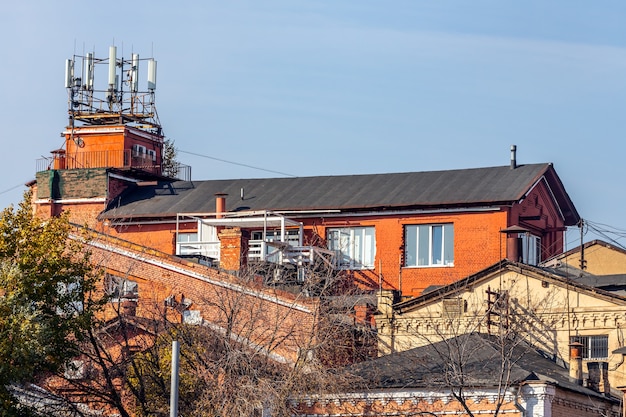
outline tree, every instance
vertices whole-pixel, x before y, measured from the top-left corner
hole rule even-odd
[[[173,140],[165,139],[163,143],[162,168],[162,174],[167,177],[176,178],[179,173],[180,168],[180,164],[177,160],[177,150],[175,144]]]
[[[224,287],[214,287],[196,299],[171,299],[169,309],[184,313],[200,307],[204,315],[195,319],[194,324],[183,324],[167,321],[154,344],[133,356],[127,363],[127,385],[134,398],[136,413],[141,416],[167,415],[169,396],[169,372],[172,339],[179,341],[181,356],[180,401],[179,408],[182,415],[211,416],[261,416],[265,410],[271,410],[272,415],[291,415],[289,399],[309,393],[330,392],[342,386],[344,378],[332,362],[336,357],[328,352],[341,343],[355,337],[354,324],[346,312],[348,301],[344,301],[342,313],[335,305],[333,314],[328,314],[334,276],[315,271],[296,295],[297,302],[309,305],[311,313],[303,313],[294,307],[272,308],[264,297],[238,293]],[[251,285],[255,280],[255,270],[247,270],[238,280],[243,285]],[[345,344],[354,348],[359,342],[351,341]],[[315,293],[316,297],[304,297],[304,293]],[[350,299],[344,294],[337,297],[346,300]],[[169,311],[161,317],[173,317]]]
[[[183,415],[213,416],[234,415],[255,415],[265,409],[271,409],[275,416],[288,414],[289,399],[298,394],[334,390],[341,382],[341,375],[333,369],[366,343],[375,341],[367,326],[356,330],[352,316],[354,299],[343,288],[338,292],[336,282],[342,279],[331,270],[310,269],[304,282],[296,288],[263,285],[257,268],[250,268],[239,276],[224,276],[224,285],[202,284],[157,290],[159,283],[143,281],[131,289],[134,270],[140,261],[129,255],[128,263],[111,261],[104,280],[121,285],[111,296],[103,313],[93,318],[72,361],[79,372],[74,373],[58,368],[54,378],[48,378],[43,386],[52,390],[57,386],[73,402],[84,402],[99,410],[106,410],[124,416],[167,415],[170,381],[171,340],[179,340],[181,348],[181,377],[180,410]],[[106,266],[108,254],[94,245],[92,260]],[[335,355],[338,345],[343,354]]]
[[[10,389],[11,385],[18,385],[33,381],[36,375],[48,372],[58,372],[79,350],[79,344],[84,340],[95,312],[100,306],[90,297],[100,279],[89,261],[89,254],[79,242],[69,239],[71,228],[67,214],[43,220],[35,215],[30,204],[31,193],[27,192],[16,210],[11,206],[3,211],[0,220],[0,414],[9,416],[26,415],[30,412],[19,405]]]

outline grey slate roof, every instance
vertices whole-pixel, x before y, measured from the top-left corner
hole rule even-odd
[[[348,367],[348,372],[357,378],[354,385],[360,389],[393,389],[422,388],[447,390],[451,385],[445,379],[444,374],[454,375],[454,369],[459,369],[463,363],[463,385],[466,389],[473,388],[492,388],[497,386],[501,371],[502,357],[500,349],[504,345],[495,338],[483,334],[473,333],[458,336],[445,342],[437,342],[405,351],[394,353]],[[511,371],[510,376],[511,386],[517,386],[520,382],[532,380],[545,382],[592,397],[603,397],[603,395],[588,388],[577,384],[570,379],[568,370],[521,340],[505,348],[505,352],[511,352]]]
[[[215,193],[228,193],[226,206],[228,211],[249,210],[273,210],[277,211],[300,210],[359,210],[457,207],[472,207],[517,202],[543,175],[547,178],[563,206],[566,217],[570,222],[578,219],[578,215],[551,164],[538,164],[520,165],[514,170],[508,166],[440,171],[357,175],[251,179],[161,182],[154,186],[136,186],[111,203],[100,218],[138,218],[172,216],[178,213],[215,212]],[[242,188],[244,192],[244,199],[239,198]]]

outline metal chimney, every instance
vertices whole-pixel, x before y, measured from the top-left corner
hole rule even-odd
[[[583,344],[575,342],[569,345],[570,349],[569,368],[569,373],[570,379],[574,382],[579,385],[583,384],[582,354]]]
[[[217,193],[215,194],[216,200],[216,218],[223,218],[223,214],[226,210],[226,197],[229,195],[225,193]]]
[[[517,167],[516,160],[516,145],[511,145],[511,156],[510,167],[511,169],[515,169]]]

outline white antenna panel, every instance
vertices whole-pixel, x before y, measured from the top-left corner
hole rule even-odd
[[[117,86],[116,81],[116,49],[118,49],[114,46],[111,46],[109,50],[109,85],[112,86],[114,85]]]
[[[93,53],[88,53],[85,59],[85,64],[84,85],[87,90],[93,90],[94,76],[94,64]]]
[[[139,63],[139,55],[137,54],[132,54],[132,58],[131,79],[131,91],[133,92],[137,92],[138,90],[138,76],[137,78]]]
[[[152,91],[156,90],[156,81],[157,63],[154,59],[150,59],[148,62],[148,89]]]
[[[69,59],[66,59],[65,68],[65,88],[69,88],[72,87],[72,83],[74,64],[73,60]]]

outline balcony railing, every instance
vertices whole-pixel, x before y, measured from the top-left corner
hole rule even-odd
[[[36,161],[36,172],[54,169],[62,170],[69,169],[104,168],[139,169],[157,175],[162,175],[187,181],[191,181],[191,167],[176,162],[169,167],[168,172],[163,172],[162,167],[154,161],[150,155],[146,154],[135,154],[130,150],[126,150],[116,151],[110,150],[108,151],[102,151],[80,152],[73,155],[58,154],[48,158],[41,158]]]
[[[181,242],[177,243],[176,248],[176,255],[189,256],[202,256],[214,259],[219,261],[220,255],[220,242],[218,241],[216,242]]]
[[[263,261],[283,265],[290,264],[298,266],[306,264],[312,264],[320,260],[332,268],[336,267],[335,257],[336,253],[330,250],[314,246],[293,246],[284,242],[274,241],[250,240],[248,243],[248,260],[253,262],[256,261]],[[211,258],[216,260],[220,260],[220,241],[215,242],[181,242],[177,243],[177,255],[188,256],[202,256]]]

